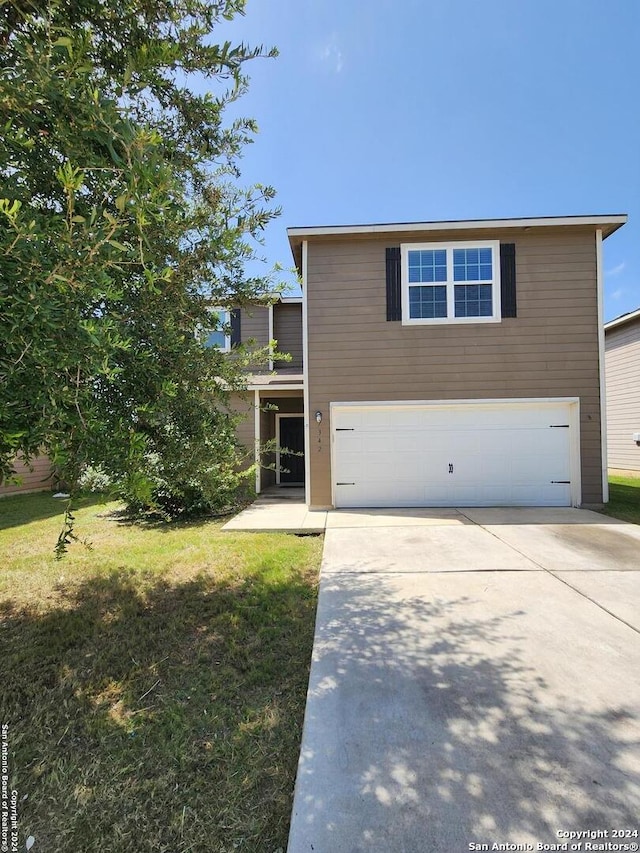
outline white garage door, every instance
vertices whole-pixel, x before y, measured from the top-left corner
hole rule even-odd
[[[428,506],[571,506],[572,447],[578,446],[571,433],[579,427],[571,419],[575,406],[566,402],[531,401],[514,403],[501,401],[492,403],[351,405],[334,403],[331,407],[333,450],[332,463],[335,507]]]

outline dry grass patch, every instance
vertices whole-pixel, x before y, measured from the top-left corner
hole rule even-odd
[[[62,512],[49,495],[11,498],[0,502],[0,551],[3,555],[0,634],[4,658],[0,716],[10,724],[10,785],[19,791],[21,843],[32,833],[39,849],[120,852],[246,851],[268,853],[285,848],[313,634],[321,540],[268,534],[221,534],[219,522],[151,527],[124,524],[114,514],[115,506],[87,502],[78,513],[78,531],[94,543],[92,552],[75,546],[67,559],[57,563],[52,554]]]

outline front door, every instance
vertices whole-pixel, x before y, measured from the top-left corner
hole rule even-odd
[[[304,485],[305,477],[304,444],[304,416],[283,416],[279,417],[279,445],[280,449],[278,470],[280,485]]]

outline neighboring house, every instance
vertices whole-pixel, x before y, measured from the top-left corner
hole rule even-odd
[[[0,497],[15,494],[51,490],[54,484],[52,466],[48,456],[42,455],[33,459],[30,466],[25,465],[19,457],[15,460],[14,467],[16,474],[21,479],[17,485],[0,481]]]
[[[640,308],[606,323],[604,327],[605,333],[606,397],[608,463],[610,468],[636,471],[640,471]]]
[[[604,334],[602,324],[602,242],[627,221],[625,215],[608,215],[350,226],[289,228],[288,235],[295,262],[302,278],[303,300],[284,300],[270,308],[255,308],[236,317],[242,339],[277,340],[280,351],[295,353],[295,361],[251,378],[247,418],[239,435],[248,447],[273,439],[305,456],[275,459],[276,471],[261,470],[255,486],[305,482],[306,501],[311,507],[539,505],[560,506],[600,505],[607,500],[606,451],[602,444]]]

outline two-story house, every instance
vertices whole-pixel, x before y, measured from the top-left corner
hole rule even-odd
[[[307,504],[313,508],[400,506],[594,506],[607,500],[605,423],[602,242],[627,221],[625,215],[608,215],[289,228],[289,241],[302,281],[303,297],[240,313],[240,336],[264,343],[274,337],[281,352],[291,352],[294,360],[251,379],[247,416],[239,436],[250,447],[271,439],[304,455],[275,458],[275,470],[262,470],[255,483],[259,491],[271,484],[304,483]]]

